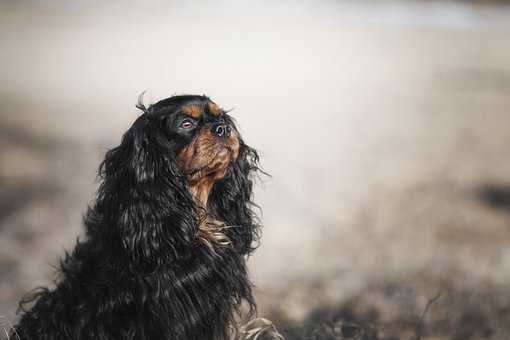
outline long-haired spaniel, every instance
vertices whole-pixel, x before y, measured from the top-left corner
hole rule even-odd
[[[181,95],[168,98],[146,107],[139,101],[138,108],[144,111],[123,136],[120,145],[108,151],[99,169],[100,184],[95,201],[88,210],[84,219],[86,234],[61,261],[54,289],[40,289],[24,302],[31,302],[32,308],[25,309],[12,333],[22,340],[68,339],[169,340],[222,340],[232,338],[241,308],[254,315],[255,304],[247,274],[246,257],[254,250],[259,234],[259,225],[253,211],[252,194],[253,176],[259,169],[257,152],[244,143],[230,115],[206,96]]]

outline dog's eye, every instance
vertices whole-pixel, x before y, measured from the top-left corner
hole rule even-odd
[[[195,126],[195,122],[191,119],[185,119],[180,123],[180,127],[184,129],[190,129],[194,127]]]

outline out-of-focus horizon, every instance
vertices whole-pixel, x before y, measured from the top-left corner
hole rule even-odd
[[[105,151],[114,146],[139,113],[133,107],[140,92],[147,91],[146,101],[150,103],[177,93],[204,93],[232,112],[246,141],[260,151],[262,165],[273,177],[263,177],[255,196],[263,211],[264,232],[260,249],[249,261],[261,313],[292,329],[325,311],[351,313],[352,318],[390,327],[412,328],[428,300],[438,292],[449,292],[431,316],[430,336],[460,339],[477,338],[503,339],[510,323],[510,294],[504,289],[510,279],[510,9],[504,2],[378,1],[281,1],[237,2],[232,1],[144,2],[57,1],[43,0],[0,3],[0,132],[0,314],[13,320],[17,300],[30,289],[50,283],[57,258],[82,234],[81,216],[96,191],[95,172]],[[461,328],[475,323],[486,328],[459,334]]]

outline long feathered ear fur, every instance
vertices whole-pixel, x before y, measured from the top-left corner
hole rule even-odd
[[[157,118],[146,112],[138,118],[130,129],[125,133],[119,146],[107,152],[104,160],[100,166],[99,175],[102,181],[97,196],[95,205],[88,210],[85,221],[89,234],[102,233],[102,238],[113,245],[118,245],[118,249],[111,249],[119,253],[114,257],[130,259],[126,263],[133,265],[139,264],[146,268],[173,260],[187,257],[193,247],[197,230],[197,219],[194,213],[196,209],[194,201],[186,188],[185,178],[178,169],[168,141],[159,129]]]

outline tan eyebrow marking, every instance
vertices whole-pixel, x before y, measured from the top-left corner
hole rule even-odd
[[[211,114],[216,117],[220,115],[222,112],[221,108],[216,104],[212,102],[208,102],[208,109]]]
[[[200,118],[202,111],[200,107],[196,105],[187,105],[182,108],[182,111],[192,117],[196,119]]]

